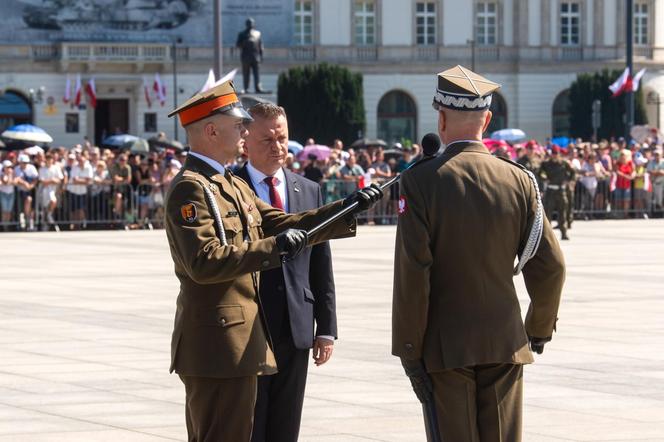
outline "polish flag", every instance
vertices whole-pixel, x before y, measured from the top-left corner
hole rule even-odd
[[[90,106],[93,108],[96,108],[97,103],[96,88],[95,84],[94,77],[93,77],[88,80],[88,81],[86,85],[86,92],[89,99]]]
[[[163,84],[159,75],[159,73],[155,73],[155,79],[153,85],[153,89],[156,93],[157,98],[160,102],[161,106],[165,105],[166,97],[166,88],[164,84]]]
[[[80,105],[81,101],[81,79],[80,74],[77,74],[75,86],[74,91],[74,102],[73,104],[78,107]]]
[[[625,69],[621,75],[614,83],[609,86],[609,89],[613,92],[612,99],[631,89],[633,86],[629,68],[625,68]]]
[[[639,88],[641,78],[642,78],[645,73],[646,69],[647,68],[644,68],[637,72],[632,81],[632,90],[633,92],[637,92]]]
[[[215,77],[213,69],[210,69],[209,72],[207,79],[200,91],[201,93],[206,91],[214,87],[215,81]]]
[[[150,96],[150,92],[148,84],[145,78],[143,78],[143,82],[144,96],[147,103],[148,108],[151,108],[152,102]]]
[[[67,75],[66,80],[65,89],[63,97],[63,101],[66,105],[70,102],[71,98],[71,81],[69,75]]]

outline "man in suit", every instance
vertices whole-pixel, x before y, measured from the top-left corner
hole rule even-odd
[[[491,119],[491,95],[498,85],[458,65],[438,75],[438,86],[433,105],[438,112],[438,131],[446,147],[444,154],[413,167],[402,174],[396,247],[393,301],[393,354],[400,357],[417,395],[424,405],[427,434],[430,441],[478,442],[483,441],[521,441],[522,366],[533,361],[531,350],[541,353],[555,329],[565,270],[562,252],[543,211],[534,175],[515,163],[493,157],[480,141]],[[531,302],[524,325],[512,278],[522,270]],[[515,255],[519,255],[519,264],[513,269]]]
[[[282,264],[282,267],[261,272],[260,292],[270,335],[273,341],[278,373],[259,377],[252,442],[296,442],[298,438],[307,373],[309,349],[313,347],[313,357],[316,365],[322,365],[330,358],[337,332],[335,302],[335,291],[329,243],[322,243],[306,250],[293,260]],[[317,208],[323,204],[319,185],[282,167],[288,153],[288,126],[286,114],[282,107],[267,103],[254,105],[249,111],[253,119],[250,124],[245,146],[248,163],[236,174],[247,182],[261,199],[275,207],[289,213]]]
[[[197,94],[169,115],[178,114],[192,148],[182,169],[173,180],[166,199],[165,226],[176,275],[180,282],[171,350],[171,371],[176,371],[184,384],[186,393],[186,422],[189,442],[250,442],[257,387],[257,376],[276,373],[274,353],[266,327],[259,290],[259,271],[280,267],[282,259],[293,259],[309,245],[314,245],[336,237],[346,237],[355,235],[355,219],[341,219],[319,233],[310,236],[305,232],[338,212],[345,205],[358,201],[361,210],[367,210],[381,195],[380,190],[373,188],[358,191],[353,198],[329,204],[318,209],[289,215],[261,201],[244,181],[234,176],[224,165],[235,160],[242,152],[247,132],[244,124],[252,119],[242,107],[231,82],[226,82],[207,91]]]

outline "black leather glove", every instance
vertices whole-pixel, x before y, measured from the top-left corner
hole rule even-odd
[[[432,400],[433,396],[433,386],[422,359],[416,359],[416,360],[401,358],[401,362],[406,374],[409,378],[413,389],[418,399],[422,403],[424,403]]]
[[[285,260],[291,260],[301,253],[307,245],[308,236],[306,231],[297,229],[289,229],[275,236],[277,249],[278,249]]]
[[[378,185],[374,184],[370,185],[354,192],[344,199],[343,207],[347,207],[355,202],[358,202],[358,206],[352,213],[358,213],[367,210],[383,197],[383,192]]]
[[[532,351],[538,354],[542,354],[544,349],[545,344],[550,341],[551,341],[551,337],[543,338],[528,336],[531,351]]]

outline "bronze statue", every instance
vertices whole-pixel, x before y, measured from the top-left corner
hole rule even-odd
[[[260,30],[254,29],[255,23],[254,18],[248,18],[245,23],[247,28],[238,34],[236,46],[241,49],[241,55],[243,78],[243,89],[240,93],[245,93],[249,90],[250,74],[250,68],[253,73],[254,79],[254,84],[256,93],[264,93],[265,91],[261,88],[259,74],[259,64],[262,60],[263,54],[263,47]]]

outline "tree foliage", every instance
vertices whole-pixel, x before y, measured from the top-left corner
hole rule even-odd
[[[592,119],[592,104],[595,99],[599,99],[602,103],[601,114],[601,122],[598,132],[598,139],[625,136],[625,116],[626,100],[624,94],[613,99],[609,86],[621,75],[622,71],[605,69],[600,72],[579,74],[570,87],[569,104],[570,136],[589,140],[593,136]],[[646,124],[647,120],[641,88],[635,95],[635,124]]]
[[[311,137],[321,144],[331,144],[335,138],[341,139],[346,145],[357,139],[365,130],[365,114],[363,92],[362,75],[350,72],[347,68],[323,63],[292,68],[279,75],[277,100],[279,105],[284,107],[288,115],[290,138],[303,142]]]

